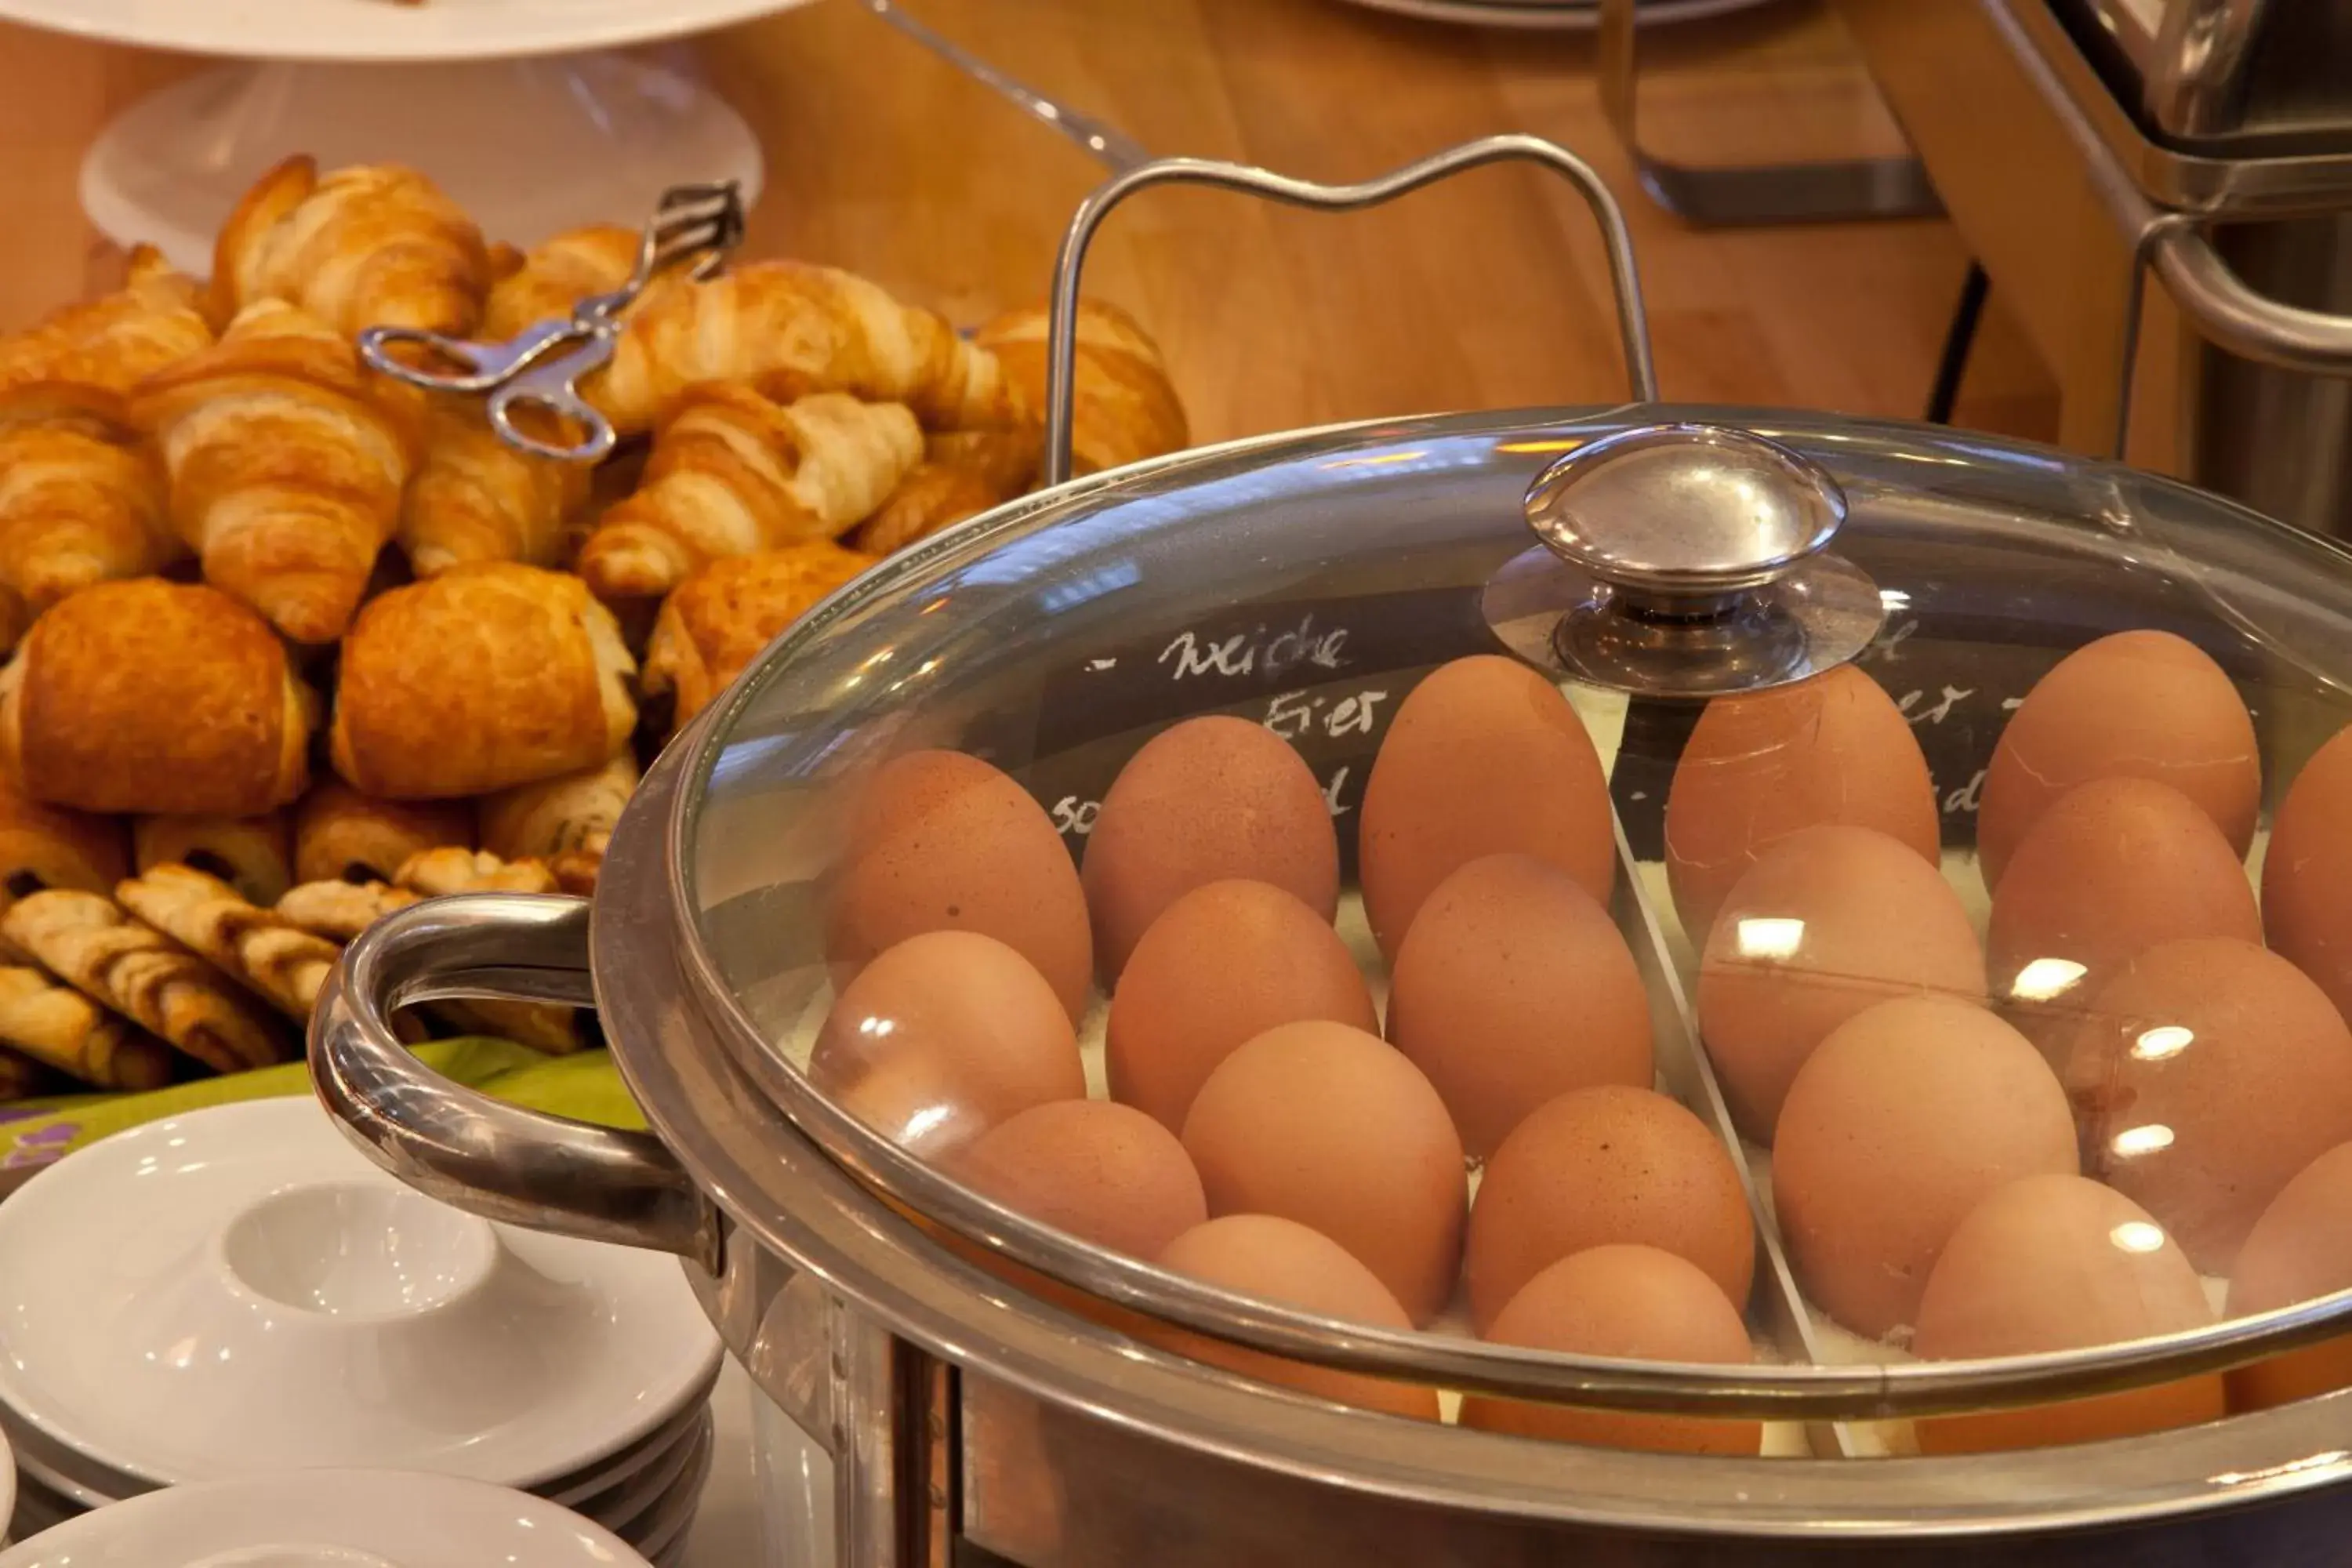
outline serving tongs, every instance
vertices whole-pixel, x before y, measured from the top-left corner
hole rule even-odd
[[[503,441],[526,453],[560,461],[592,464],[611,454],[618,437],[609,420],[580,395],[579,383],[610,360],[626,310],[656,279],[682,268],[697,282],[713,275],[742,237],[746,216],[736,183],[679,184],[666,190],[644,230],[633,273],[619,289],[581,300],[568,317],[540,321],[503,342],[483,342],[414,328],[374,326],[359,334],[359,353],[371,367],[401,382],[430,391],[461,395],[486,394],[488,422]],[[573,440],[537,432],[533,427],[577,435]]]

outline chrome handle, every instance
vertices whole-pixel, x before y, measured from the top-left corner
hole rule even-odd
[[[1052,292],[1045,481],[1056,485],[1071,478],[1077,305],[1084,261],[1096,230],[1111,210],[1135,192],[1163,184],[1208,185],[1259,195],[1287,205],[1342,212],[1380,205],[1454,174],[1502,161],[1528,160],[1550,169],[1576,185],[1603,234],[1633,401],[1656,402],[1658,391],[1631,237],[1622,208],[1596,172],[1569,151],[1539,137],[1507,133],[1461,144],[1369,181],[1341,185],[1321,184],[1237,163],[1185,158],[1161,159],[1125,171],[1089,195],[1075,212],[1057,255]]]
[[[467,893],[425,900],[379,920],[350,946],[321,995],[310,1028],[310,1062],[316,1092],[354,1142],[377,1164],[425,1194],[483,1217],[583,1238],[674,1252],[716,1274],[720,1261],[718,1213],[666,1146],[650,1134],[608,1129],[498,1101],[442,1077],[416,1059],[393,1035],[389,1016],[406,1005],[437,999],[482,997],[593,1005],[588,961],[589,904],[575,898]]]
[[[2261,293],[2238,275],[2200,231],[2186,224],[2162,226],[2151,238],[2148,261],[2179,306],[2209,341],[2242,357],[2298,372],[2330,377],[2352,376],[2352,318],[2285,304]]]

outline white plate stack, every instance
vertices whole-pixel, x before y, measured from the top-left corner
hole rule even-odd
[[[168,1486],[331,1468],[428,1471],[528,1492],[576,1511],[660,1565],[677,1562],[711,1459],[709,1401],[722,1351],[674,1258],[492,1225],[417,1194],[368,1163],[308,1099],[218,1107],[119,1134],[60,1162],[0,1206],[0,1429],[15,1447],[19,1482],[13,1535],[19,1541],[76,1514]]]

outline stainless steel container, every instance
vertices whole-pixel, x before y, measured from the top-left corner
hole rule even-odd
[[[2352,714],[2352,555],[2210,496],[2120,468],[1936,427],[1656,403],[1622,220],[1590,170],[1548,144],[1504,137],[1357,188],[1180,161],[1130,171],[1081,210],[1057,278],[1055,445],[1066,463],[1072,307],[1087,237],[1121,195],[1171,179],[1233,185],[1312,205],[1357,206],[1496,156],[1531,156],[1574,181],[1610,236],[1635,401],[1622,409],[1431,416],[1246,440],[1054,487],[918,547],[842,591],[793,629],[656,763],[614,836],[595,900],[478,896],[426,901],[382,922],[351,949],[312,1027],[313,1076],[362,1148],[421,1189],[494,1218],[674,1251],[754,1381],[833,1455],[842,1563],[1140,1563],[1746,1562],[2293,1563],[2336,1561],[2352,1510],[2352,1394],[2329,1395],[2063,1451],[1907,1456],[1913,1417],[2105,1394],[2208,1373],[2336,1335],[2352,1314],[2352,1291],[2139,1339],[1936,1363],[1835,1331],[1781,1246],[1758,1150],[1739,1142],[1690,1005],[1694,950],[1662,888],[1661,807],[1699,698],[1767,690],[1855,660],[1920,731],[1954,887],[1969,886],[1981,772],[2009,710],[2063,655],[2123,627],[2167,628],[2204,648],[2251,702],[2271,798]],[[1208,711],[1254,718],[1291,740],[1325,787],[1344,845],[1397,700],[1444,661],[1507,648],[1563,681],[1610,764],[1619,859],[1611,909],[1647,987],[1658,1082],[1734,1151],[1759,1238],[1748,1321],[1766,1352],[1751,1366],[1642,1361],[1518,1349],[1440,1330],[1368,1328],[1216,1288],[1070,1236],[986,1198],[911,1149],[916,1123],[869,1126],[809,1077],[811,1040],[831,1001],[827,905],[863,780],[910,747],[982,753],[1017,778],[1076,851],[1101,792],[1146,738]],[[492,1102],[436,1078],[399,1047],[385,1021],[402,1005],[468,994],[594,1005],[652,1132],[606,1132]],[[1571,1447],[1333,1405],[1179,1353],[1207,1342],[1428,1385],[1575,1405],[1766,1419],[1779,1456],[1727,1458]],[[1339,922],[1363,944],[1350,875]]]
[[[2352,536],[2352,489],[2340,456],[2352,436],[2341,380],[2352,364],[2352,253],[2346,249],[2352,192],[2352,10],[2334,0],[1840,0],[1874,77],[1963,236],[2060,382],[2062,443],[2080,452],[2120,453],[2132,420],[2143,268],[2153,269],[2186,337],[2175,342],[2168,316],[2160,364],[2141,389],[2141,444],[2171,471],[2315,531]]]

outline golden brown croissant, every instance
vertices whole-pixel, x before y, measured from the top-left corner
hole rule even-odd
[[[379,881],[356,883],[338,879],[306,882],[290,889],[276,904],[274,910],[292,926],[334,942],[349,942],[381,917],[419,900],[422,895]]]
[[[583,298],[615,290],[633,274],[642,240],[638,231],[617,226],[593,226],[560,234],[532,247],[521,257],[520,266],[492,286],[477,335],[490,342],[506,341],[540,321],[568,316]]]
[[[354,350],[316,317],[278,300],[263,300],[240,314],[216,346],[143,384],[132,401],[133,417],[157,437],[171,478],[173,522],[201,558],[206,580],[257,609],[297,642],[324,643],[341,636],[362,596],[380,550],[393,534],[418,433],[406,399],[396,399],[361,366]]]
[[[525,784],[601,764],[627,744],[637,717],[627,682],[635,667],[610,614],[577,577],[514,563],[475,563],[386,593],[365,606],[343,645],[331,742],[334,767],[346,782],[366,794],[394,799],[457,798]]]
[[[292,884],[291,832],[285,813],[276,812],[254,817],[145,816],[133,819],[133,861],[140,874],[167,865],[183,864],[232,885],[241,896],[257,904],[272,904]]]
[[[217,236],[209,302],[215,321],[226,321],[259,299],[278,299],[299,305],[347,337],[373,325],[391,325],[462,335],[471,332],[480,315],[491,272],[488,250],[475,225],[424,175],[396,165],[352,166],[320,176],[314,159],[297,155],[271,169],[247,192]]]
[[[298,883],[389,881],[408,858],[425,849],[445,846],[471,847],[475,835],[474,813],[466,802],[398,802],[366,796],[337,778],[318,783],[295,807],[293,875]]]
[[[635,496],[607,510],[582,549],[575,568],[601,598],[658,597],[711,561],[836,536],[873,511],[922,457],[922,437],[914,418],[902,405],[864,403],[843,393],[814,394],[781,405],[747,388],[720,386],[698,390],[657,437],[644,485]]]
[[[478,399],[436,400],[428,423],[425,455],[404,501],[398,537],[418,577],[430,576],[464,562],[509,560],[545,566],[561,565],[566,554],[566,519],[588,498],[592,470],[584,466],[534,457],[510,447],[488,425]],[[480,334],[502,342],[539,321],[568,315],[582,298],[619,289],[635,267],[640,237],[625,228],[593,227],[559,236],[534,249],[490,289]]]
[[[1087,300],[1079,305],[1072,441],[1074,472],[1084,475],[1179,450],[1189,443],[1186,419],[1158,346],[1125,311],[1104,302]],[[982,328],[973,340],[995,354],[1022,401],[1042,419],[1046,399],[1049,311],[1039,306],[1009,313]]]
[[[692,387],[719,383],[746,385],[782,400],[818,391],[844,391],[868,401],[905,403],[927,428],[962,429],[1016,424],[1024,414],[991,353],[959,336],[947,321],[932,312],[904,305],[879,286],[845,271],[788,260],[753,262],[699,283],[677,279],[653,289],[632,314],[607,368],[584,387],[591,401],[625,433],[644,432],[667,422]]]
[[[92,999],[142,1026],[185,1054],[222,1072],[233,1072],[283,1060],[292,1054],[288,1033],[275,1019],[250,1005],[198,957],[99,894],[62,889],[41,891],[16,901],[0,920],[0,933]]]
[[[665,600],[655,626],[644,668],[644,689],[648,696],[675,692],[674,728],[682,728],[750,663],[769,642],[826,595],[874,563],[874,558],[825,542],[716,561],[690,577]]]
[[[0,1045],[96,1088],[142,1092],[165,1086],[173,1076],[173,1054],[165,1044],[67,986],[58,984],[38,969],[22,965],[0,966]]]
[[[860,551],[877,556],[889,554],[919,540],[1000,504],[1007,497],[998,492],[980,471],[926,460],[910,472],[877,510],[850,535],[851,542]]]
[[[308,742],[317,700],[294,674],[283,644],[253,611],[210,587],[145,578],[98,585],[67,598],[41,616],[0,676],[0,764],[20,792],[37,801],[91,812],[248,816],[266,813],[299,796],[308,781]]]
[[[152,451],[136,440],[121,401],[104,389],[41,382],[0,394],[0,584],[32,615],[93,583],[142,575],[159,571],[186,552],[167,520],[164,476]]]
[[[184,865],[168,864],[142,869],[141,876],[124,880],[116,889],[117,901],[133,915],[191,950],[299,1022],[308,1020],[320,988],[341,955],[336,943],[302,930],[269,908],[257,907],[227,883]]]
[[[610,835],[638,783],[639,772],[634,752],[625,749],[601,766],[486,795],[478,805],[483,849],[508,860],[550,860],[566,852],[578,850],[594,836]]]
[[[197,286],[171,268],[155,250],[142,246],[132,253],[127,286],[111,295],[65,307],[29,330],[0,338],[0,389],[10,390],[37,383],[60,383],[123,394],[141,381],[211,345],[214,331],[200,310]]]

